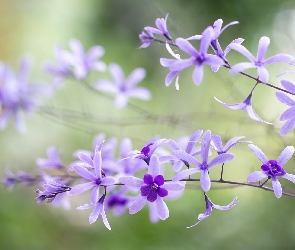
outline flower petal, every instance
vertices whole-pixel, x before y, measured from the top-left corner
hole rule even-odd
[[[143,184],[144,183],[143,180],[132,176],[124,176],[119,178],[119,182],[121,182],[121,183],[131,187],[141,187]]]
[[[199,168],[191,168],[189,169],[183,170],[179,172],[174,176],[172,180],[174,181],[178,181],[184,179],[188,176],[201,171]]]
[[[131,205],[129,209],[129,212],[130,214],[134,214],[141,210],[147,202],[147,199],[145,197],[139,196]]]
[[[280,182],[279,183],[278,179],[274,178],[276,179],[272,179],[272,185],[274,192],[275,196],[278,198],[280,198],[282,195],[282,188]]]
[[[89,182],[87,183],[79,184],[75,186],[71,189],[69,193],[70,195],[74,195],[82,193],[96,186],[97,185],[93,182]]]
[[[262,171],[257,171],[253,172],[248,176],[247,181],[250,182],[257,182],[263,179],[264,178],[269,177]]]
[[[287,146],[282,152],[277,160],[278,165],[283,166],[292,156],[294,152],[294,147],[292,146]]]
[[[262,150],[258,148],[258,147],[253,144],[249,144],[248,146],[250,149],[260,161],[264,164],[268,163],[268,160],[265,155],[262,151]]]
[[[159,218],[162,220],[164,220],[168,218],[169,216],[169,212],[168,208],[166,204],[163,200],[162,198],[158,197],[156,201],[157,210]]]
[[[200,184],[202,188],[204,191],[205,192],[209,191],[210,190],[211,184],[209,173],[207,169],[202,171],[201,170]]]

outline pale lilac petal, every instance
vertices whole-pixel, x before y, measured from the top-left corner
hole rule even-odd
[[[177,161],[173,163],[173,170],[176,172],[180,171],[184,163],[183,162],[183,161],[177,159]]]
[[[222,206],[213,204],[213,208],[220,210],[227,210],[231,209],[238,204],[238,197],[235,197],[231,202],[231,203],[225,206]]]
[[[286,179],[294,183],[295,185],[295,175],[286,173],[285,175],[279,176]]]
[[[164,186],[163,184],[162,187],[166,189],[170,192],[170,191],[174,192],[175,191],[180,191],[184,190],[185,184],[185,182],[165,182]]]
[[[282,121],[288,120],[295,116],[295,106],[292,107],[288,109],[284,112],[283,113],[280,117],[279,120]]]
[[[259,79],[264,83],[267,83],[269,79],[269,74],[266,68],[262,66],[261,67],[257,67],[257,71]]]
[[[243,138],[245,137],[243,136],[237,136],[239,137],[234,137],[232,138],[225,144],[224,149],[225,152],[229,150],[232,146],[238,142],[238,140],[242,139]]]
[[[209,64],[207,65],[218,67],[222,65],[224,65],[224,63],[223,59],[222,59],[219,57],[215,55],[207,55],[204,61],[204,63]]]
[[[257,182],[263,179],[263,178],[267,178],[269,176],[267,175],[262,171],[256,171],[254,172],[253,172],[248,176],[247,181],[250,182]]]
[[[106,186],[108,186],[116,184],[117,182],[115,178],[110,176],[106,176],[108,177],[103,178],[101,182],[101,185]]]
[[[147,202],[147,199],[145,197],[139,196],[131,205],[129,209],[129,212],[130,214],[134,214],[141,210]]]
[[[190,138],[186,148],[186,152],[189,154],[190,154],[197,141],[198,141],[200,137],[203,132],[203,130],[199,130],[195,132]]]
[[[222,152],[223,150],[223,148],[221,138],[219,135],[212,135],[211,140],[215,150],[218,152]]]
[[[250,118],[256,121],[261,122],[268,124],[273,124],[268,122],[267,122],[262,119],[257,115],[253,109],[254,108],[250,105],[247,105],[246,108],[246,110]]]
[[[96,186],[97,185],[93,182],[87,182],[89,183],[80,184],[75,186],[71,189],[69,193],[70,195],[74,195],[82,193]]]
[[[118,92],[118,89],[111,81],[107,80],[99,80],[95,85],[95,87],[99,90],[104,92],[113,93],[113,94]]]
[[[294,93],[295,95],[295,85],[289,81],[285,80],[281,80],[280,82],[283,87],[290,92]]]
[[[233,155],[235,154],[231,154],[226,153],[219,155],[214,158],[208,165],[208,169],[216,165],[220,164],[233,160],[235,156]]]
[[[239,109],[243,109],[247,106],[246,105],[244,102],[233,104],[228,104],[221,101],[215,97],[213,98],[224,106],[231,109],[235,110]]]
[[[173,59],[161,58],[160,58],[160,64],[164,67],[172,67],[170,66],[178,60]]]
[[[201,163],[192,156],[185,152],[186,151],[180,150],[175,150],[174,152],[173,150],[173,155],[174,155],[180,159],[192,164],[199,167],[201,166]]]
[[[128,99],[128,96],[124,93],[120,93],[120,92],[116,95],[115,100],[115,107],[119,109],[123,108],[127,105],[129,97]]]
[[[149,210],[149,217],[151,222],[153,223],[157,223],[159,221],[159,217],[158,215],[156,202],[148,202]]]
[[[137,88],[129,90],[128,91],[128,96],[131,97],[143,100],[150,100],[152,96],[150,91],[147,89],[143,87],[137,87]]]
[[[265,56],[267,50],[270,43],[270,39],[268,37],[264,36],[260,38],[258,47],[257,56],[257,60],[258,62],[262,62]]]
[[[282,136],[286,134],[292,130],[295,125],[295,117],[292,118],[286,121],[284,125],[281,127],[280,131],[280,135]]]
[[[181,38],[177,38],[175,42],[178,47],[185,52],[190,55],[196,58],[199,56],[199,52],[185,39]]]
[[[158,197],[156,201],[157,210],[159,218],[162,220],[164,220],[168,218],[169,216],[169,212],[168,208],[166,204],[163,200],[162,198]]]
[[[136,178],[138,177],[128,176],[124,176],[126,177],[121,177],[119,178],[119,182],[120,182],[125,185],[132,187],[139,187],[139,188],[144,184],[142,179]]]
[[[233,21],[231,22],[226,25],[221,29],[220,34],[227,28],[232,25],[239,24],[239,22],[237,21]]]
[[[112,77],[117,85],[121,85],[124,80],[125,80],[125,76],[123,71],[121,67],[117,64],[115,63],[111,63],[109,66],[109,71]]]
[[[294,152],[294,147],[292,146],[287,146],[282,152],[277,160],[278,165],[283,166],[292,156]]]
[[[180,72],[178,71],[172,71],[168,73],[165,79],[165,85],[168,86],[172,83],[173,79],[178,75],[179,75]]]
[[[89,217],[89,223],[91,224],[95,222],[98,218],[99,214],[100,215],[103,208],[102,207],[103,204],[99,203],[97,205],[92,212]]]
[[[101,155],[101,151],[99,151],[95,153],[94,157],[93,162],[95,173],[96,178],[100,179],[102,178],[101,171],[102,159]]]
[[[97,59],[103,56],[105,52],[103,47],[101,46],[94,46],[90,48],[87,54],[87,61],[90,65],[96,62]]]
[[[253,63],[255,63],[256,59],[255,58],[243,45],[236,43],[231,43],[233,44],[229,45],[229,48],[235,50],[243,55],[247,58]]]
[[[278,92],[276,92],[276,96],[278,100],[284,104],[288,105],[289,106],[295,106],[295,101],[288,96],[284,93]]]
[[[96,181],[97,178],[90,172],[83,167],[79,166],[74,166],[72,169],[79,175],[83,177],[84,178],[94,181]]]
[[[208,170],[203,170],[202,172],[201,170],[200,184],[202,188],[204,191],[205,192],[209,191],[211,186],[211,183],[209,174]]]
[[[78,155],[79,159],[84,162],[92,166],[93,166],[93,160],[89,157],[90,156],[82,152],[79,152]]]
[[[110,230],[111,230],[111,228],[108,221],[105,213],[104,208],[102,208],[101,214],[104,225]]]
[[[276,179],[272,179],[272,185],[274,193],[277,198],[280,198],[282,195],[282,188],[280,182],[275,178]]]
[[[160,174],[160,164],[159,159],[157,155],[152,155],[152,158],[151,156],[148,170],[148,173],[154,177],[155,177]]]
[[[94,203],[94,204],[98,202],[99,198],[99,186],[97,185],[93,188],[90,198],[91,202]]]
[[[228,45],[224,51],[224,56],[226,56],[229,52],[231,50],[230,45],[234,43],[240,44],[245,40],[241,38],[236,38],[238,39],[235,39]]]
[[[83,210],[88,209],[94,206],[94,204],[90,203],[92,204],[84,204],[76,208],[78,210]]]
[[[191,58],[187,59],[183,59],[175,60],[175,61],[170,67],[170,71],[181,71],[186,68],[187,68],[196,64],[195,59]]]
[[[133,88],[134,87],[145,78],[146,74],[146,73],[145,69],[141,68],[137,68],[135,69],[134,69],[126,80],[127,84],[128,89],[129,88]]]
[[[275,55],[267,59],[263,62],[264,65],[268,65],[269,64],[283,62],[287,63],[291,63],[294,59],[294,57],[290,55],[286,54],[279,54]]]
[[[204,31],[203,30],[202,37],[200,45],[200,53],[202,54],[206,54],[210,44],[212,40],[214,35],[213,28],[211,26],[207,27]]]
[[[255,155],[263,164],[267,164],[268,162],[268,160],[263,152],[256,146],[252,144],[249,144],[248,146],[250,149]]]
[[[252,68],[256,68],[256,65],[254,63],[246,62],[241,62],[243,63],[239,63],[231,67],[231,69],[229,71],[230,74],[236,74],[242,72],[243,72],[248,69]]]
[[[179,181],[186,178],[187,176],[188,178],[188,176],[201,171],[199,168],[192,168],[184,170],[183,170],[179,172],[173,177],[172,181]]]
[[[212,131],[208,130],[204,132],[201,143],[201,153],[202,163],[207,163],[209,153],[211,138],[211,132]]]
[[[103,72],[105,71],[107,67],[105,63],[101,61],[97,61],[91,64],[91,69],[98,71]]]
[[[192,77],[193,80],[196,85],[199,85],[201,82],[203,78],[204,71],[203,64],[200,64],[196,66],[193,72]]]

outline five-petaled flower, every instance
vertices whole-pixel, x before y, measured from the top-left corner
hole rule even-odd
[[[97,81],[96,85],[95,85],[98,90],[105,92],[111,93],[116,95],[115,100],[115,104],[116,108],[123,108],[127,105],[129,97],[138,98],[136,99],[146,100],[146,101],[151,99],[151,92],[147,89],[143,87],[137,87],[135,86],[145,78],[146,72],[143,68],[137,68],[133,70],[127,79],[125,79],[124,73],[122,69],[118,64],[113,63],[109,65],[109,71],[113,79],[113,82],[108,80],[104,79]]]
[[[261,171],[256,171],[252,173],[249,175],[247,180],[250,182],[257,182],[263,179],[263,178],[267,178],[272,180],[272,185],[274,193],[277,198],[280,198],[282,195],[282,188],[280,183],[277,177],[281,177],[286,179],[294,183],[295,185],[295,175],[286,173],[286,172],[283,167],[283,166],[292,156],[294,152],[294,147],[292,146],[287,146],[282,152],[277,160],[268,160],[263,152],[256,146],[252,144],[248,144],[250,149],[263,164],[261,167]]]
[[[201,154],[202,162],[200,162],[192,156],[182,150],[176,150],[172,153],[180,159],[196,166],[196,168],[190,168],[179,172],[174,176],[173,181],[178,181],[183,179],[190,175],[195,174],[193,173],[201,172],[200,182],[202,189],[206,192],[210,190],[211,184],[209,173],[209,169],[216,165],[224,163],[229,161],[233,159],[235,155],[226,153],[216,156],[212,161],[208,163],[208,157],[211,139],[211,133],[208,129],[203,135],[201,143]]]
[[[116,179],[113,177],[109,176],[105,176],[102,169],[102,162],[101,151],[103,143],[103,141],[97,148],[92,162],[91,159],[89,156],[87,159],[85,157],[85,163],[89,165],[90,168],[94,168],[94,173],[91,172],[84,167],[80,165],[76,165],[72,167],[72,171],[73,169],[77,174],[86,179],[90,180],[90,182],[79,184],[72,188],[70,192],[71,195],[74,195],[82,193],[92,188],[93,188],[93,190],[91,194],[91,199],[92,203],[96,203],[98,199],[99,195],[99,188],[102,186],[108,186],[113,185],[116,183]]]
[[[152,155],[148,169],[148,173],[144,175],[143,180],[136,177],[131,176],[127,176],[119,178],[120,182],[130,188],[140,190],[140,194],[130,206],[129,211],[130,214],[134,214],[141,210],[147,202],[155,202],[157,209],[152,217],[158,217],[162,220],[166,220],[169,216],[169,211],[167,206],[162,198],[164,197],[168,197],[169,193],[181,192],[184,188],[184,183],[171,181],[169,182],[165,182],[163,175],[160,174],[160,163],[157,155]]]
[[[244,72],[247,69],[252,68],[256,68],[257,70],[259,80],[264,83],[267,83],[269,78],[269,74],[265,66],[270,65],[268,64],[283,62],[287,63],[291,63],[294,58],[293,56],[286,54],[278,54],[271,57],[267,59],[264,59],[267,50],[270,43],[270,39],[268,37],[264,36],[260,38],[258,48],[257,55],[256,59],[243,45],[237,43],[233,43],[228,47],[231,49],[235,50],[243,55],[252,62],[245,62],[239,63],[231,67],[230,71],[228,71],[232,74],[236,74],[240,72]]]

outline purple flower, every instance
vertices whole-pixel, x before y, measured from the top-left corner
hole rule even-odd
[[[37,201],[38,205],[39,205],[45,202],[46,198],[47,199],[47,203],[49,203],[53,201],[56,197],[59,193],[60,194],[70,191],[71,189],[69,186],[61,184],[53,180],[50,181],[42,185],[45,190],[44,191],[36,190],[37,195],[38,193]]]
[[[104,48],[100,46],[94,46],[87,52],[89,53],[85,53],[83,46],[80,41],[76,40],[77,39],[72,39],[69,43],[70,49],[71,47],[72,52],[64,51],[62,51],[62,55],[61,56],[68,64],[73,65],[74,69],[74,76],[78,79],[83,79],[86,77],[90,70],[103,71],[105,71],[106,67],[105,63],[103,62],[98,59],[104,55]]]
[[[211,143],[214,149],[218,154],[222,154],[225,153],[234,146],[238,144],[239,143],[252,143],[249,141],[238,141],[243,138],[244,138],[244,136],[234,137],[229,140],[225,145],[223,148],[222,143],[222,141],[220,136],[218,135],[212,135],[211,139]]]
[[[129,156],[121,160],[122,161],[124,161],[128,159],[133,159],[135,158],[143,160],[149,165],[150,159],[152,155],[159,146],[167,140],[165,139],[159,139],[157,140],[148,142],[148,144],[147,145],[143,147],[141,151],[136,150],[129,152]]]
[[[107,211],[112,209],[114,213],[114,216],[120,216],[124,214],[126,209],[134,199],[130,197],[123,195],[119,193],[115,193],[107,197],[106,198],[105,202],[106,204],[106,209]]]
[[[111,228],[108,222],[105,212],[104,207],[105,195],[102,195],[98,200],[97,202],[89,204],[85,204],[78,207],[77,206],[77,210],[81,210],[88,209],[94,206],[95,207],[92,213],[90,214],[89,219],[89,223],[91,224],[95,222],[99,217],[101,217],[105,226],[110,230],[111,230]]]
[[[268,37],[264,36],[260,38],[258,48],[257,57],[255,58],[243,45],[235,43],[231,44],[230,47],[231,49],[235,50],[243,55],[248,59],[250,60],[250,62],[246,62],[235,64],[237,65],[232,66],[229,72],[232,74],[236,74],[240,72],[244,72],[247,69],[251,68],[255,68],[257,69],[258,77],[263,83],[267,83],[269,78],[269,74],[265,67],[266,66],[273,63],[283,62],[290,63],[294,58],[293,56],[286,54],[278,54],[271,57],[267,59],[264,59],[267,50],[270,43],[270,39]]]
[[[180,143],[177,143],[173,140],[168,140],[165,142],[165,146],[166,145],[172,149],[173,151],[177,150],[181,150],[185,149],[185,152],[192,156],[196,156],[196,155],[200,154],[200,149],[194,149],[195,144],[197,143],[203,132],[203,130],[197,130],[191,137],[187,139],[185,138],[180,138],[182,139],[186,139],[184,144],[183,140],[180,140]],[[175,172],[179,172],[183,165],[183,164],[187,165],[189,167],[188,163],[182,160],[180,160],[174,155],[168,155],[166,156],[161,156],[160,159],[161,162],[170,161],[174,162],[173,163],[173,168]]]
[[[151,92],[147,89],[143,87],[135,87],[139,82],[143,80],[146,74],[145,70],[142,68],[137,68],[131,72],[130,76],[126,80],[124,74],[121,67],[117,64],[113,63],[109,67],[109,71],[113,79],[113,82],[105,79],[97,81],[96,85],[95,85],[98,90],[105,92],[112,93],[116,95],[115,100],[115,104],[116,108],[122,108],[126,106],[128,102],[129,97],[131,97],[143,100],[151,100]]]
[[[217,204],[212,203],[212,202],[205,193],[204,197],[205,196],[206,209],[204,213],[205,214],[199,214],[198,219],[199,221],[193,225],[186,228],[190,228],[195,226],[201,222],[203,220],[207,218],[211,215],[213,208],[220,210],[227,210],[231,209],[235,206],[236,206],[238,202],[238,198],[236,196],[231,203],[225,206],[215,205]]]
[[[49,88],[41,85],[33,84],[29,84],[28,79],[28,75],[30,68],[30,61],[29,57],[23,57],[20,63],[18,76],[14,76],[11,70],[4,64],[0,64],[0,83],[1,81],[0,90],[0,129],[5,129],[11,117],[13,118],[16,128],[21,131],[25,130],[25,125],[22,119],[21,115],[21,111],[24,111],[28,113],[33,112],[37,108],[39,104],[38,100],[41,96],[45,96],[50,94]]]
[[[291,107],[285,111],[280,117],[279,120],[281,121],[285,121],[284,125],[281,127],[280,134],[282,136],[286,134],[292,130],[295,125],[295,101],[293,100],[288,96],[284,93],[278,92],[276,92],[276,96],[279,101]],[[281,85],[288,91],[294,94],[295,96],[295,85],[292,83],[286,80],[281,80]]]
[[[91,194],[91,199],[92,203],[96,203],[98,199],[99,195],[99,187],[102,186],[108,186],[113,185],[116,183],[116,179],[113,177],[107,176],[106,178],[104,173],[102,173],[102,164],[103,164],[101,156],[101,150],[103,142],[102,142],[100,146],[98,146],[94,156],[93,162],[90,157],[80,158],[87,164],[94,168],[94,173],[91,172],[85,168],[86,167],[75,165],[77,166],[72,167],[72,168],[77,174],[86,179],[91,181],[86,183],[80,184],[72,188],[70,192],[71,195],[74,195],[82,193],[92,188],[93,188],[93,190]]]
[[[268,124],[272,124],[263,120],[257,115],[253,109],[252,104],[252,91],[249,95],[243,102],[235,104],[228,104],[221,101],[215,97],[214,97],[216,101],[220,102],[222,105],[230,109],[236,110],[239,109],[246,111],[251,119],[252,119],[259,122],[263,122]]]
[[[277,198],[280,198],[282,195],[282,188],[280,183],[277,178],[277,177],[281,177],[286,179],[294,183],[295,185],[295,175],[286,173],[283,167],[283,166],[292,156],[294,152],[294,147],[292,146],[287,146],[282,152],[277,160],[268,160],[263,152],[256,146],[252,144],[248,145],[250,149],[263,164],[261,168],[262,171],[256,171],[250,174],[248,177],[247,181],[250,182],[257,182],[263,179],[263,178],[267,178],[272,180],[272,185],[274,193]]]
[[[214,34],[212,27],[208,27],[203,33],[200,45],[200,53],[185,39],[181,38],[176,39],[176,45],[182,50],[191,56],[189,59],[174,59],[176,60],[168,59],[161,59],[163,65],[165,60],[165,67],[169,67],[170,71],[173,72],[177,71],[181,71],[186,68],[191,66],[196,65],[195,69],[193,73],[193,80],[196,85],[198,85],[202,82],[203,74],[204,69],[203,68],[204,64],[207,64],[211,66],[217,67],[223,65],[224,63],[222,59],[215,55],[207,54],[208,49]]]
[[[142,43],[143,44],[139,47],[142,48],[146,48],[154,41],[155,37],[151,34],[147,33],[143,31],[142,32],[139,36],[140,39]]]
[[[165,20],[164,18],[157,18],[155,22],[157,28],[155,28],[148,26],[144,28],[150,35],[156,34],[163,35],[166,39],[171,40],[173,40],[172,39],[167,29],[167,19],[169,14],[166,14]]]
[[[141,210],[147,202],[155,203],[157,208],[154,212],[154,217],[158,217],[162,220],[168,219],[169,215],[169,211],[167,206],[162,198],[168,196],[169,192],[181,192],[184,188],[184,184],[180,182],[175,182],[173,181],[169,182],[165,182],[163,177],[160,173],[160,163],[157,155],[152,155],[148,169],[148,173],[144,175],[143,180],[136,177],[131,176],[127,176],[119,178],[119,181],[132,189],[137,188],[137,190],[140,190],[140,195],[131,205],[129,209],[129,214],[134,214]]]
[[[65,168],[61,162],[57,149],[54,147],[49,147],[47,150],[47,155],[49,159],[44,159],[40,158],[36,160],[37,165],[42,168],[49,169],[53,169],[64,170]]]
[[[209,169],[216,165],[224,163],[229,161],[233,159],[235,155],[226,153],[217,156],[208,164],[208,157],[211,139],[211,133],[208,129],[203,135],[201,143],[201,154],[202,162],[200,162],[192,156],[182,150],[177,150],[172,153],[182,160],[192,164],[196,166],[196,168],[190,168],[179,172],[174,176],[173,181],[178,181],[183,179],[190,175],[195,174],[193,173],[201,172],[200,182],[202,189],[206,192],[210,190],[211,184],[209,173]]]
[[[53,84],[55,88],[59,88],[61,85],[64,79],[65,78],[71,76],[72,76],[72,72],[70,68],[70,64],[64,59],[63,55],[63,51],[64,51],[61,45],[56,45],[54,48],[54,56],[56,59],[57,60],[56,65],[51,63],[45,63],[44,66],[44,70],[49,74],[53,76],[54,78]]]

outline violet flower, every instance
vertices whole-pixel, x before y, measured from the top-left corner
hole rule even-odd
[[[64,59],[63,54],[63,50],[62,46],[58,44],[54,47],[54,51],[53,52],[54,56],[57,61],[56,64],[48,63],[44,63],[44,68],[45,72],[46,72],[54,77],[53,85],[55,88],[59,88],[62,84],[65,78],[72,76],[72,72],[70,68],[70,65],[67,60]]]
[[[263,120],[257,115],[253,109],[252,104],[252,91],[249,95],[243,102],[235,104],[228,104],[221,101],[215,97],[214,97],[216,101],[217,101],[227,108],[235,110],[240,109],[246,111],[251,119],[252,119],[259,122],[263,122],[267,124],[272,124]]]
[[[37,201],[38,205],[39,205],[45,202],[46,198],[47,199],[47,203],[49,203],[53,201],[57,196],[59,194],[61,194],[70,191],[71,189],[69,186],[61,184],[53,180],[50,181],[42,185],[45,190],[43,191],[39,190],[36,190],[37,195],[38,193]]]
[[[201,143],[201,154],[202,162],[200,162],[192,156],[182,150],[176,150],[172,153],[180,159],[196,166],[196,168],[190,168],[179,172],[174,176],[173,181],[178,181],[183,179],[197,172],[201,172],[200,182],[202,189],[206,192],[210,190],[211,184],[209,173],[209,169],[216,165],[224,163],[230,161],[234,158],[234,155],[226,153],[217,156],[210,162],[208,162],[208,157],[211,139],[211,133],[208,129],[203,135]]]
[[[148,173],[144,175],[143,180],[136,177],[131,176],[127,176],[119,178],[119,181],[128,187],[133,188],[131,189],[137,188],[141,193],[139,197],[132,203],[129,209],[129,214],[134,214],[141,210],[147,202],[155,202],[157,209],[154,216],[164,220],[169,217],[169,211],[167,206],[163,200],[163,197],[166,197],[170,191],[173,192],[181,192],[184,188],[184,184],[180,182],[175,182],[173,181],[169,182],[165,182],[163,177],[160,173],[160,163],[157,155],[152,155],[148,169]]]
[[[106,195],[102,195],[95,203],[88,204],[84,204],[76,208],[77,210],[81,210],[88,209],[92,207],[95,207],[92,213],[90,214],[89,219],[89,223],[91,224],[95,222],[99,217],[101,217],[105,226],[110,230],[111,230],[111,228],[107,219],[104,208],[104,203]]]
[[[193,80],[196,85],[199,85],[201,82],[203,77],[204,65],[205,64],[216,67],[223,65],[224,63],[222,59],[215,55],[207,54],[207,51],[214,35],[212,27],[208,27],[202,34],[200,46],[200,53],[185,39],[181,38],[176,39],[176,44],[179,48],[179,49],[192,56],[188,59],[177,59],[168,61],[166,58],[165,67],[169,67],[171,72],[180,71],[188,67],[195,65],[195,69],[193,73]],[[163,63],[165,59],[161,59]]]
[[[261,167],[261,171],[256,171],[250,174],[247,179],[248,182],[257,182],[263,179],[263,178],[267,178],[272,180],[272,185],[275,196],[279,199],[282,195],[282,188],[280,183],[277,177],[285,178],[295,184],[295,175],[286,173],[283,166],[292,156],[294,152],[294,146],[287,146],[282,152],[277,160],[268,160],[263,152],[256,145],[251,144],[248,145],[250,149],[255,155],[263,164]]]
[[[203,220],[209,217],[211,214],[213,210],[213,208],[220,210],[227,210],[231,209],[235,206],[237,205],[238,201],[238,197],[235,197],[232,202],[225,206],[222,206],[214,204],[208,197],[205,193],[204,197],[205,196],[206,209],[204,213],[205,214],[199,214],[198,219],[199,221],[193,225],[186,228],[190,228],[193,227],[197,225]]]
[[[47,149],[47,153],[48,159],[46,159],[40,158],[36,160],[36,163],[39,167],[47,169],[51,169],[64,170],[65,168],[61,162],[61,160],[58,153],[57,149],[54,147],[50,147]]]
[[[192,156],[196,156],[196,155],[200,154],[200,149],[194,149],[195,144],[197,143],[203,132],[203,130],[198,130],[189,138],[183,143],[182,141],[177,143],[173,140],[170,139],[165,142],[165,146],[166,145],[172,149],[173,151],[177,150],[181,150],[185,149],[185,152]],[[182,167],[184,163],[187,167],[190,167],[188,163],[182,160],[181,160],[174,155],[168,155],[166,156],[161,156],[160,158],[160,162],[171,161],[173,162],[173,168],[175,172],[179,172]]]
[[[110,81],[105,79],[97,81],[95,87],[102,92],[106,92],[111,93],[116,95],[115,100],[115,104],[116,108],[123,108],[127,105],[129,97],[138,98],[136,99],[146,100],[146,101],[151,99],[151,92],[147,89],[143,87],[135,87],[139,82],[143,80],[146,74],[145,70],[142,68],[138,68],[134,69],[126,80],[122,68],[117,64],[113,63],[109,65],[109,71],[114,81]]]
[[[291,107],[285,111],[280,117],[279,120],[281,121],[285,121],[284,125],[281,127],[280,131],[280,135],[282,136],[286,134],[292,130],[295,125],[295,101],[288,96],[284,93],[280,92],[276,92],[276,96],[278,100],[284,104],[285,104]],[[281,84],[283,88],[292,93],[295,95],[295,85],[292,83],[286,80],[281,80]]]
[[[93,190],[91,194],[91,199],[92,203],[96,203],[98,199],[99,195],[99,188],[102,186],[108,186],[113,185],[116,183],[116,179],[114,177],[108,176],[106,177],[104,173],[102,173],[102,166],[103,164],[101,156],[101,150],[103,142],[102,142],[100,146],[98,146],[94,156],[93,161],[89,161],[90,157],[80,158],[87,164],[91,166],[91,163],[94,169],[94,173],[91,172],[84,167],[82,166],[77,165],[72,167],[73,170],[79,175],[84,178],[88,180],[90,180],[90,182],[85,183],[74,186],[70,192],[71,195],[74,195],[82,193],[92,188],[93,188]]]
[[[243,45],[235,43],[234,43],[230,45],[230,48],[240,53],[250,60],[250,62],[247,62],[239,63],[231,67],[230,71],[230,74],[236,74],[240,72],[244,72],[246,70],[250,68],[255,68],[257,69],[258,77],[263,83],[267,83],[269,79],[269,74],[266,68],[264,67],[266,66],[273,63],[283,62],[287,63],[291,63],[294,58],[293,56],[286,54],[278,54],[271,57],[267,59],[264,59],[267,50],[270,43],[270,39],[268,37],[264,36],[260,38],[258,48],[257,55],[256,59]]]
[[[157,28],[152,27],[148,26],[144,28],[150,35],[156,34],[163,35],[166,39],[171,40],[172,40],[172,38],[169,33],[167,29],[167,24],[168,15],[170,14],[166,14],[165,19],[163,18],[157,18],[155,22]]]
[[[74,67],[73,71],[74,75],[77,79],[83,79],[86,77],[90,70],[103,71],[105,71],[106,67],[106,64],[102,61],[98,60],[104,55],[104,48],[100,46],[93,46],[86,54],[83,47],[83,46],[80,41],[79,41],[75,39],[71,39],[69,43],[70,49],[71,47],[72,52],[66,51],[62,51],[62,55],[61,56],[64,60],[66,62]]]
[[[0,129],[5,129],[11,117],[14,121],[15,127],[20,131],[25,131],[25,125],[21,116],[21,111],[25,112],[30,113],[36,110],[39,104],[38,98],[48,96],[51,92],[48,87],[37,84],[29,84],[28,77],[29,72],[31,63],[29,57],[23,57],[20,63],[18,76],[15,76],[9,68],[9,67],[3,64],[0,64],[0,79],[1,83],[0,88]]]

